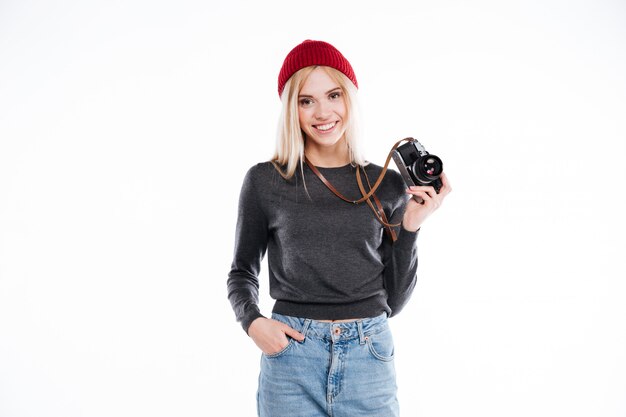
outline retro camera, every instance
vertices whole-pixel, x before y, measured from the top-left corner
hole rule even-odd
[[[440,158],[435,155],[429,154],[420,142],[410,137],[410,141],[394,150],[392,156],[407,186],[433,186],[438,194],[443,184],[440,177],[443,171],[443,164]],[[421,198],[415,197],[418,202],[422,202]]]

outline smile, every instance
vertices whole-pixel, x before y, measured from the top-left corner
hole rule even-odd
[[[336,121],[334,122],[322,125],[314,125],[313,127],[318,130],[323,132],[328,131],[335,127],[338,122]]]

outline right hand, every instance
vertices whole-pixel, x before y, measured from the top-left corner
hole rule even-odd
[[[422,202],[418,203],[413,197],[408,202],[404,214],[402,224],[405,230],[412,232],[417,231],[427,217],[439,208],[445,197],[453,190],[444,172],[440,177],[442,186],[438,194],[433,186],[412,186],[407,189],[406,193],[420,198]]]
[[[305,339],[304,335],[287,325],[279,321],[263,317],[259,317],[252,322],[248,329],[248,335],[252,338],[255,343],[264,353],[269,355],[277,353],[284,349],[289,344],[288,336],[301,342]]]

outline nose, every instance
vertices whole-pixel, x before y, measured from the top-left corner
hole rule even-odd
[[[324,120],[330,117],[331,112],[329,103],[327,103],[327,102],[323,100],[319,102],[318,103],[315,109],[314,117],[319,120]]]

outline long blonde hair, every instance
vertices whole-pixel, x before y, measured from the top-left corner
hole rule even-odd
[[[294,174],[299,164],[301,169],[304,157],[304,150],[305,138],[300,126],[298,112],[298,97],[303,85],[313,70],[320,67],[337,83],[344,93],[347,117],[344,121],[346,129],[344,134],[349,153],[351,164],[363,166],[367,164],[362,155],[359,145],[359,129],[360,122],[359,117],[356,86],[342,73],[328,66],[309,66],[297,71],[286,83],[281,97],[282,109],[278,125],[277,134],[276,149],[271,161],[279,173],[286,179],[290,179]]]

